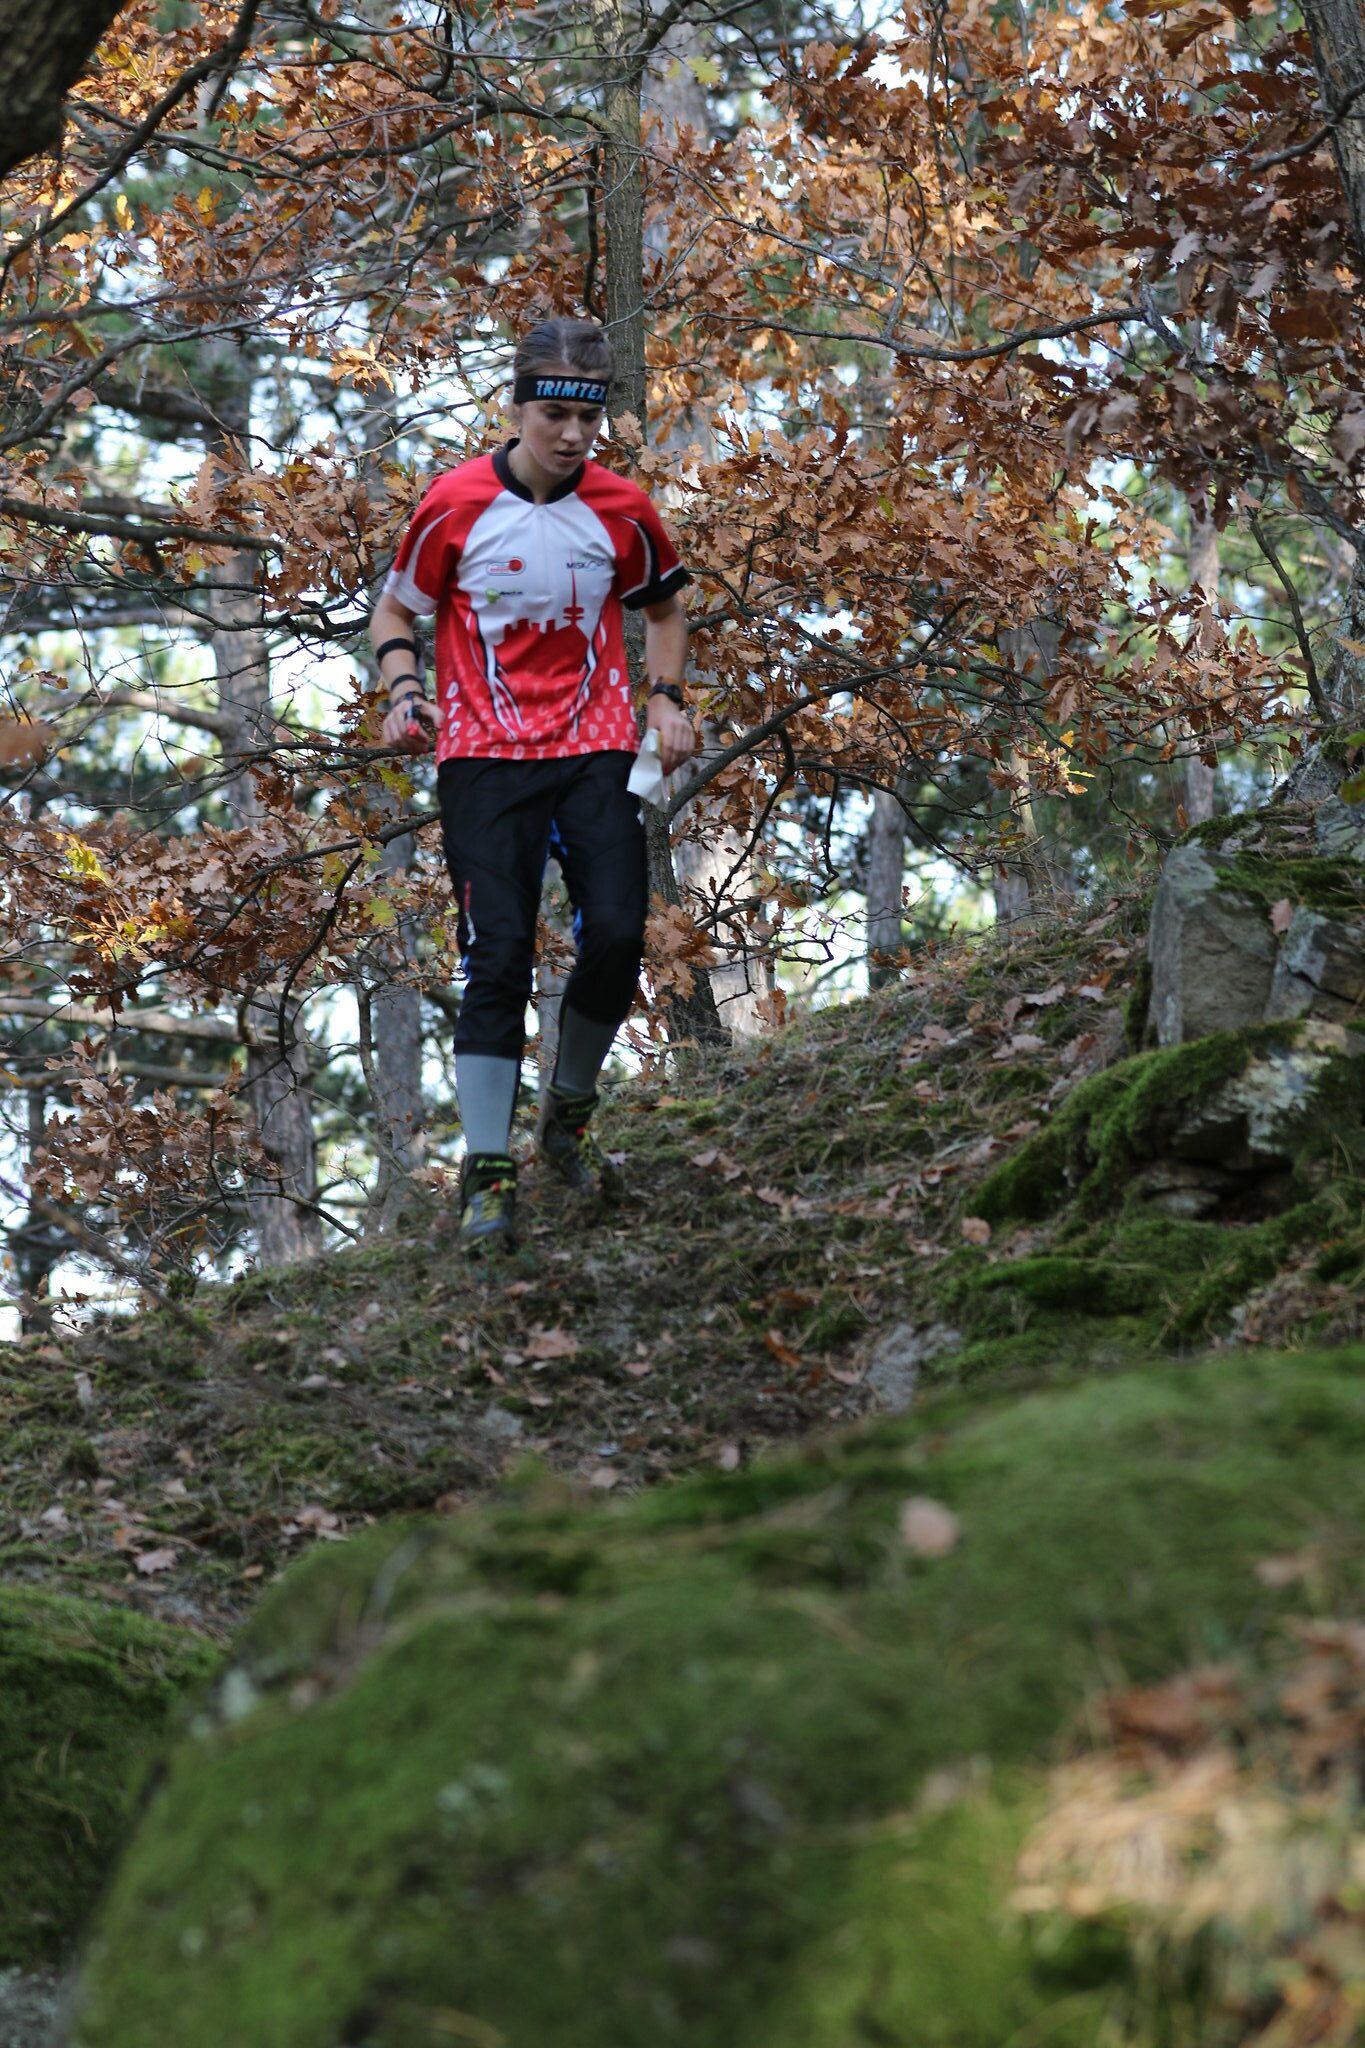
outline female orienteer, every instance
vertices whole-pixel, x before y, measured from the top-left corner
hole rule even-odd
[[[642,956],[647,899],[645,838],[637,801],[625,786],[639,742],[624,642],[622,606],[644,610],[648,727],[656,731],[666,774],[689,758],[696,741],[682,698],[688,631],[679,591],[689,578],[651,502],[635,484],[586,458],[604,417],[612,364],[606,335],[592,322],[551,318],[528,332],[515,352],[512,411],[519,437],[436,478],[416,511],[374,612],[371,629],[390,704],[382,731],[387,744],[435,745],[445,853],[458,906],[458,935],[467,977],[455,1036],[457,1093],[467,1152],[461,1183],[461,1244],[478,1248],[514,1239],[516,1167],[507,1150],[521,1066],[543,872],[550,853],[558,860],[575,913],[576,966],[562,997],[557,1062],[536,1130],[541,1155],[577,1190],[618,1195],[619,1176],[588,1134],[600,1069],[633,999]],[[436,706],[428,704],[412,630],[415,615],[435,613]]]

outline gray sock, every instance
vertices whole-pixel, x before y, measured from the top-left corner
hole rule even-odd
[[[572,1097],[582,1097],[592,1094],[618,1028],[588,1019],[566,1004],[561,1004],[559,1045],[552,1085],[559,1094]]]
[[[469,1053],[456,1053],[457,1094],[467,1153],[505,1154],[508,1148],[512,1118],[520,1076],[520,1062],[509,1058]]]

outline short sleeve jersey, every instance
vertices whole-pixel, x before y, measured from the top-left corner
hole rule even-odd
[[[440,725],[436,759],[482,757],[539,760],[639,746],[626,660],[622,610],[663,601],[690,579],[652,503],[639,486],[590,460],[540,504],[515,477],[505,448],[462,464],[434,481],[417,508],[384,589],[414,613],[436,613],[435,650]]]

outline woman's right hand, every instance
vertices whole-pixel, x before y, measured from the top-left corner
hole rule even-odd
[[[436,713],[428,699],[409,692],[388,710],[381,731],[384,745],[398,747],[414,753],[428,751],[435,745],[436,727]]]

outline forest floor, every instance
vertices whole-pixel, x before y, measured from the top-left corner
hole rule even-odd
[[[1017,937],[946,947],[881,995],[812,1016],[759,1045],[690,1059],[684,1076],[626,1083],[603,1106],[600,1135],[625,1166],[630,1193],[617,1209],[585,1209],[532,1165],[522,1174],[522,1244],[516,1254],[472,1264],[456,1249],[451,1207],[359,1249],[203,1291],[183,1308],[0,1348],[0,1578],[115,1601],[224,1641],[275,1575],[301,1553],[397,1511],[454,1513],[534,1460],[592,1498],[632,1491],[691,1470],[741,1467],[767,1446],[854,1419],[874,1407],[910,1337],[912,1380],[1002,1394],[1077,1370],[1122,1366],[1133,1353],[1358,1334],[1358,1290],[1322,1266],[1317,1243],[1278,1243],[1271,1265],[1246,1263],[1248,1220],[1229,1264],[1226,1229],[1189,1225],[1174,1257],[1164,1241],[1079,1247],[1083,1257],[1045,1258],[1052,1232],[1042,1223],[992,1228],[972,1211],[975,1188],[1033,1136],[1080,1081],[1136,1050],[1145,1014],[1145,903],[1134,897]],[[1194,1316],[1185,1296],[1126,1314],[1172,1262],[1200,1280]],[[1235,1280],[1210,1292],[1205,1277],[1216,1252]],[[952,1337],[939,1358],[923,1335]]]

